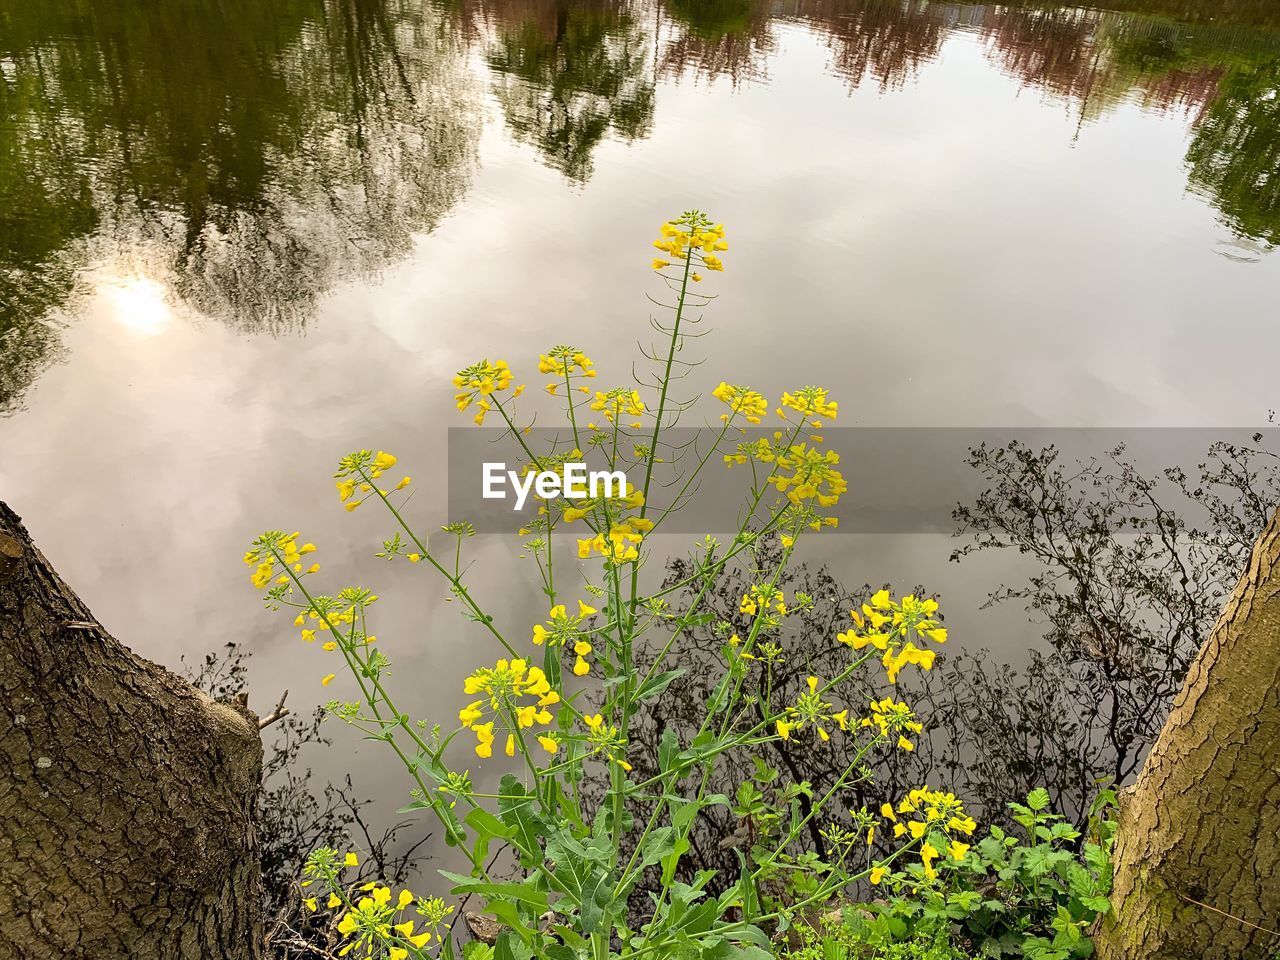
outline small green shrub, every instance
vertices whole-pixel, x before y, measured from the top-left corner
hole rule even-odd
[[[977,845],[952,844],[947,860],[939,862],[931,877],[920,863],[874,878],[892,896],[845,912],[844,932],[849,938],[880,950],[882,945],[903,944],[917,953],[851,953],[849,957],[935,957],[935,953],[919,953],[918,944],[953,943],[975,957],[1038,960],[1080,960],[1094,953],[1087,931],[1091,924],[1109,909],[1114,824],[1105,816],[1115,803],[1115,792],[1106,789],[1091,808],[1087,837],[1049,809],[1049,793],[1042,788],[1032,791],[1025,803],[1010,803],[1011,818],[1022,830],[1014,835],[995,825]]]
[[[815,925],[797,924],[794,935],[799,945],[779,953],[779,960],[970,960],[969,955],[953,945],[949,936],[945,933],[931,938],[922,936],[904,940],[873,942],[868,941],[856,915],[847,911],[843,916],[836,914],[827,915]]]

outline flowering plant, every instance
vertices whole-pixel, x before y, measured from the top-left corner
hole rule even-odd
[[[840,701],[849,678],[878,659],[890,684],[907,665],[929,669],[946,633],[933,600],[880,592],[850,618],[848,664],[832,678],[812,677],[794,702],[780,702],[767,677],[784,652],[776,641],[784,619],[812,601],[777,587],[801,537],[836,527],[832,509],[847,489],[836,452],[823,449],[819,428],[838,416],[838,405],[821,386],[783,392],[775,411],[780,428],[756,439],[744,433],[770,415],[767,399],[747,386],[721,382],[710,393],[723,406],[712,447],[686,467],[666,505],[655,505],[654,465],[662,459],[663,434],[684,405],[673,394],[692,311],[713,299],[695,292],[705,272],[723,271],[724,229],[696,210],[661,225],[653,267],[670,292],[670,320],[654,322],[666,345],[651,355],[658,368],[651,395],[631,387],[593,388],[599,371],[576,346],[556,345],[538,359],[546,393],[563,399],[573,449],[533,450],[519,399],[524,391],[507,362],[482,359],[456,374],[456,407],[480,424],[495,414],[533,471],[555,469],[590,447],[614,469],[629,467],[640,483],[588,500],[543,499],[536,519],[520,531],[526,556],[534,558],[550,608],[532,627],[507,629],[467,583],[463,552],[474,527],[463,521],[444,527],[445,547],[414,528],[403,507],[411,477],[398,478],[396,456],[363,449],[341,458],[334,480],[347,512],[371,502],[384,508],[397,527],[377,556],[416,565],[443,581],[496,654],[464,679],[454,726],[413,719],[397,706],[387,677],[389,660],[369,625],[377,594],[358,586],[328,596],[311,587],[320,568],[297,533],[270,531],[257,538],[244,558],[271,608],[292,610],[301,639],[335,655],[340,666],[320,681],[328,687],[340,671],[353,682],[353,698],[329,702],[329,712],[389,747],[413,783],[411,808],[429,811],[471,866],[469,874],[442,872],[456,895],[475,895],[502,928],[494,949],[501,960],[636,957],[754,958],[772,955],[768,929],[860,880],[878,885],[901,856],[918,857],[922,883],[935,878],[938,857],[965,855],[962,841],[975,827],[952,795],[924,788],[879,811],[834,809],[833,797],[864,773],[869,750],[910,749],[921,726],[908,706],[889,695],[863,707]],[[824,794],[795,805],[796,785],[767,819],[773,826],[736,879],[714,885],[710,871],[689,871],[690,831],[701,810],[734,802],[707,789],[718,757],[799,736],[813,736],[848,755],[844,772]],[[739,609],[752,619],[744,637],[726,628],[719,677],[699,728],[686,738],[667,728],[658,748],[656,774],[636,781],[628,755],[631,724],[682,672],[678,662],[682,635],[711,616],[702,605],[730,563],[759,561]],[[441,904],[401,892],[393,909],[390,888],[348,889],[336,851],[314,853],[306,882],[320,884],[348,951],[366,957],[453,956]],[[698,547],[689,577],[651,593],[642,589],[640,573],[652,536],[687,499],[699,476],[717,456],[728,467],[746,467],[740,527],[724,545],[709,537]],[[475,761],[510,758],[496,795],[478,792],[460,755],[464,745]],[[833,843],[829,864],[795,856],[798,839],[819,817]],[[764,885],[789,869],[817,877],[781,898]],[[882,863],[869,856],[878,829],[893,837],[897,849]],[[643,879],[652,891],[643,917],[635,919],[626,904]],[[571,590],[558,572],[567,558],[585,585]],[[665,598],[690,587],[694,599],[677,614]],[[513,854],[515,870],[494,874],[495,853]],[[762,546],[776,537],[781,559],[764,564]],[[750,671],[763,671],[764,685],[745,684]],[[600,791],[583,789],[594,776],[604,785]]]
[[[1088,932],[1096,920],[1110,910],[1111,855],[1116,825],[1109,817],[1117,803],[1114,790],[1103,790],[1091,807],[1085,834],[1050,809],[1049,791],[1038,787],[1021,803],[1008,803],[1011,821],[1021,828],[1022,837],[993,824],[985,837],[970,844],[951,841],[939,869],[931,865],[936,855],[920,863],[911,862],[897,868],[875,867],[880,899],[848,911],[843,926],[862,943],[878,945],[907,942],[960,942],[976,957],[1021,957],[1031,960],[1084,960],[1094,953]]]

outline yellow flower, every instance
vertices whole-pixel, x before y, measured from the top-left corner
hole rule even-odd
[[[330,673],[323,677],[321,681],[322,685],[326,687],[336,678],[336,674]]]
[[[350,499],[354,492],[355,486],[355,481],[351,480],[339,481],[335,486],[339,492],[340,500],[344,502]]]
[[[273,573],[272,565],[268,562],[263,562],[256,570],[251,579],[252,584],[259,589],[265,586],[271,580]]]
[[[877,866],[870,871],[869,881],[871,885],[879,885],[888,871],[885,867]]]
[[[945,642],[948,634],[937,619],[938,603],[932,598],[920,599],[912,595],[905,595],[898,601],[893,600],[886,588],[876,592],[860,610],[849,611],[856,628],[837,635],[837,640],[858,651],[869,644],[883,652],[882,660],[889,682],[895,682],[902,668],[908,665],[916,665],[925,670],[932,669],[936,655],[933,650],[916,646],[914,640],[925,638],[937,643]]]
[[[789,740],[792,727],[792,725],[782,720],[778,720],[776,723],[776,729],[779,736],[782,740]]]
[[[722,381],[712,392],[712,396],[729,406],[733,413],[741,413],[750,424],[760,424],[768,411],[768,403],[762,395],[751,389]],[[720,418],[727,423],[731,417],[731,414],[725,414]]]
[[[938,857],[938,852],[927,840],[920,849],[920,855],[925,874],[932,880],[936,876],[936,872],[933,866],[933,860]]]
[[[397,905],[401,910],[414,901],[414,895],[407,889],[403,889],[398,896]],[[408,930],[402,930],[406,935],[412,932],[412,920],[408,925]],[[398,931],[401,928],[397,927]]]
[[[558,741],[552,737],[547,735],[539,735],[537,739],[539,743],[547,753],[554,755],[558,752]]]
[[[302,901],[309,911],[314,912],[318,909],[317,901],[317,897],[308,897]]]
[[[952,839],[948,849],[950,857],[954,860],[959,861],[963,860],[968,851],[972,848],[966,844]]]
[[[341,905],[343,901],[336,893],[331,893],[327,902],[326,906],[331,909]]]

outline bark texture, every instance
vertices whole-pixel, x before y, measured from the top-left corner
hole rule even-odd
[[[1103,960],[1266,960],[1280,949],[1280,787],[1280,512],[1276,513],[1256,544],[1248,567],[1198,655],[1136,783],[1121,794],[1111,914],[1097,937],[1097,957]]]
[[[0,956],[7,958],[92,958],[257,960],[262,945],[260,880],[253,813],[262,757],[257,725],[249,711],[214,702],[181,679],[130,652],[104,630],[34,546],[16,515],[0,502]]]

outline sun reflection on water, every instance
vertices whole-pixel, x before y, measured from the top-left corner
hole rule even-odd
[[[164,285],[143,275],[109,280],[101,289],[101,295],[106,302],[111,318],[130,331],[144,337],[153,337],[164,333],[173,319],[173,310],[166,298],[166,289]]]

